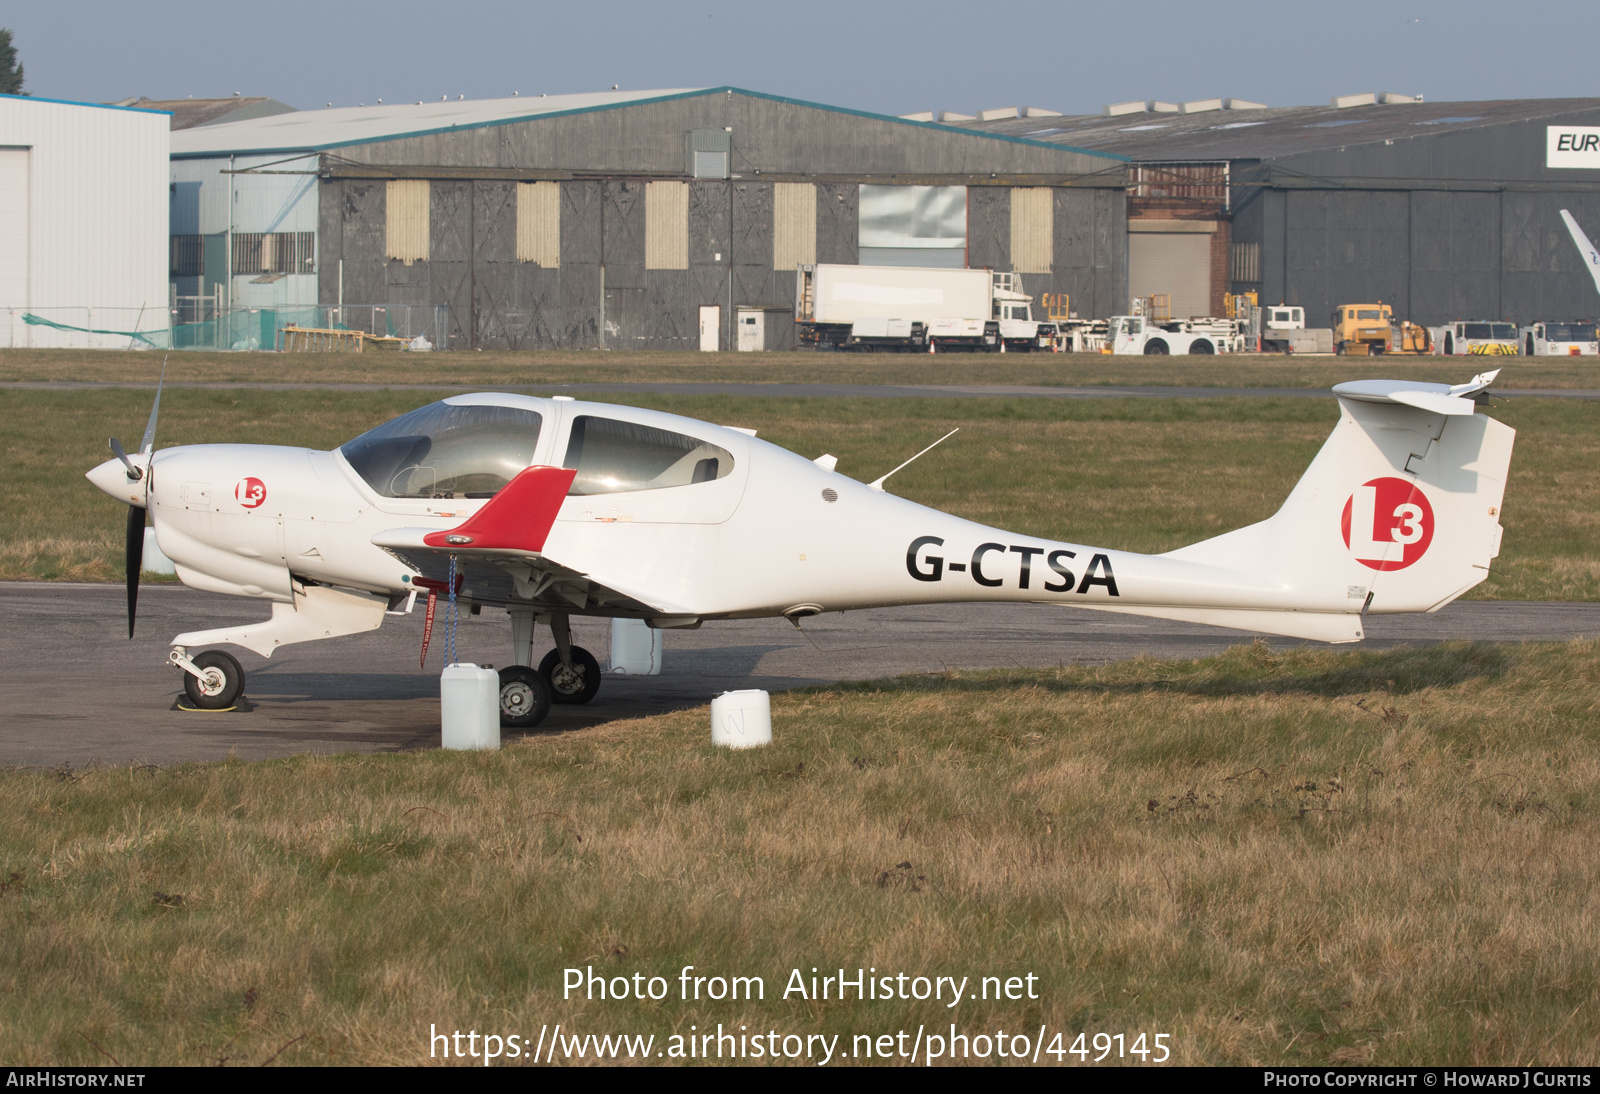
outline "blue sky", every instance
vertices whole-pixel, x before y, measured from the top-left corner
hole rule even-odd
[[[1322,104],[1333,94],[1383,90],[1424,94],[1429,101],[1600,95],[1594,56],[1600,33],[1600,5],[1591,0],[1346,0],[1324,4],[1243,0],[1232,4],[1140,0],[1136,3],[840,2],[836,0],[563,3],[388,0],[381,5],[289,0],[251,5],[148,2],[138,5],[53,0],[0,7],[0,26],[10,26],[33,95],[104,102],[141,94],[153,98],[269,95],[301,108],[426,99],[627,89],[731,85],[888,114],[1030,105],[1076,114],[1128,99],[1185,100],[1229,95],[1275,106]]]

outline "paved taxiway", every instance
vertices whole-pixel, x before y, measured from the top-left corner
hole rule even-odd
[[[1128,386],[932,385],[718,382],[615,382],[515,385],[491,384],[475,385],[376,383],[175,382],[166,383],[166,389],[306,391],[412,391],[448,394],[482,391],[512,391],[542,396],[565,394],[588,398],[607,394],[722,395],[785,398],[1004,398],[1043,397],[1077,399],[1106,398],[1207,398],[1240,397],[1332,398],[1331,390],[1323,388]],[[0,381],[0,389],[71,390],[126,388],[154,391],[156,383],[148,382]],[[1495,396],[1600,399],[1600,389],[1495,389]]]
[[[0,582],[0,664],[0,765],[29,767],[270,757],[302,752],[381,751],[435,747],[438,741],[438,670],[442,666],[444,627],[436,623],[428,669],[418,668],[422,613],[390,618],[379,632],[284,648],[269,661],[239,650],[254,712],[230,714],[183,713],[169,709],[181,685],[178,671],[164,664],[170,638],[181,631],[265,618],[268,606],[165,584],[142,587],[137,638],[126,639],[124,590],[120,586]],[[1097,663],[1145,654],[1167,658],[1205,657],[1255,636],[1235,631],[1044,605],[942,605],[829,615],[808,621],[803,634],[783,620],[713,622],[696,631],[667,632],[664,674],[657,677],[607,677],[597,700],[584,707],[555,707],[538,733],[560,732],[707,702],[721,691],[748,688],[775,690],[826,682],[970,668]],[[1367,647],[1454,639],[1521,641],[1600,635],[1600,603],[1459,602],[1434,615],[1371,617]],[[462,617],[460,658],[502,665],[508,662],[509,626],[505,613],[488,609],[479,617]],[[577,641],[607,662],[609,624],[600,620],[574,620]],[[1300,645],[1295,639],[1271,639],[1278,648]]]

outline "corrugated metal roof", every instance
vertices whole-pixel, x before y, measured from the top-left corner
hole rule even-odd
[[[240,120],[294,112],[297,108],[267,97],[229,97],[208,99],[154,100],[143,98],[124,104],[142,109],[169,112],[172,116],[171,128],[176,131],[200,126],[226,123],[229,119]]]
[[[1380,104],[1345,108],[1326,106],[1205,111],[1193,114],[1146,112],[1115,116],[1093,115],[962,123],[965,129],[1127,155],[1136,161],[1267,159],[1509,124],[1545,120],[1600,111],[1600,98]]]
[[[487,100],[456,100],[311,110],[199,127],[172,134],[173,156],[321,150],[459,129],[479,128],[566,113],[584,112],[703,93],[706,88],[638,91],[610,91],[567,95],[516,97]]]
[[[0,94],[0,99],[14,99],[23,103],[47,104],[71,106],[110,110],[129,110],[144,113],[166,113],[165,111],[155,110],[142,106],[125,106],[113,104],[43,98],[30,95],[16,95]]]
[[[910,121],[897,117],[724,86],[713,88],[625,91],[467,101],[460,100],[317,110],[201,126],[172,134],[173,158],[318,151],[445,132],[492,126],[725,92],[892,123],[1121,160],[1126,158],[1111,150],[1076,147],[1073,142],[1036,139],[1024,133]]]

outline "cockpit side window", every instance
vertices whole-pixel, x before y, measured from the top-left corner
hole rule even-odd
[[[724,448],[692,437],[636,423],[585,415],[574,420],[563,466],[577,471],[568,495],[589,495],[657,489],[694,484],[726,477],[733,471],[733,456]]]
[[[543,417],[532,410],[501,406],[457,405],[441,402],[420,408],[369,431],[341,447],[340,452],[376,493],[389,498],[488,498],[534,461]]]

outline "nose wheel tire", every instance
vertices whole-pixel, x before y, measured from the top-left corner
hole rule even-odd
[[[201,670],[202,678],[183,672],[184,688],[189,702],[197,708],[207,710],[224,710],[234,706],[243,690],[245,675],[240,663],[232,656],[220,650],[204,651],[193,658],[194,665]]]
[[[551,701],[550,689],[541,674],[525,666],[510,666],[499,670],[500,690],[499,695],[500,723],[503,728],[530,729],[540,724],[548,714]]]
[[[601,682],[601,671],[597,660],[584,648],[573,645],[570,649],[572,665],[570,669],[561,664],[558,650],[551,650],[541,662],[539,672],[549,687],[551,700],[558,704],[583,704],[593,699],[599,690]]]

